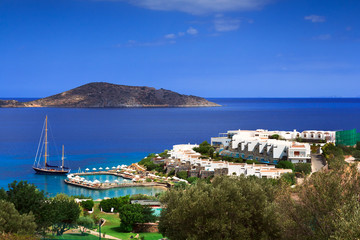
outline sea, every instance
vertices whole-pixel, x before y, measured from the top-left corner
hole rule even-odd
[[[354,98],[226,98],[208,98],[222,107],[198,108],[85,108],[78,109],[72,108],[0,108],[0,187],[7,189],[8,184],[15,180],[19,181],[24,180],[34,184],[50,196],[61,193],[90,196],[95,199],[128,195],[140,193],[152,195],[164,190],[157,188],[123,188],[97,191],[66,185],[63,181],[67,176],[55,176],[35,174],[32,168],[46,114],[49,119],[50,162],[58,164],[61,157],[61,145],[65,146],[66,164],[70,166],[72,174],[87,168],[110,168],[123,164],[127,165],[139,161],[150,153],[158,153],[171,148],[174,144],[210,142],[211,137],[215,137],[228,130],[246,129],[291,130],[344,130],[356,128],[360,129],[360,98]],[[98,180],[105,181],[107,176],[98,176]],[[23,101],[32,99],[17,99]]]

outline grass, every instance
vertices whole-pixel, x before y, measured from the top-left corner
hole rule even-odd
[[[78,234],[72,233],[70,234],[64,234],[61,236],[49,236],[48,240],[49,239],[56,239],[73,240],[79,239],[82,240],[98,240],[99,238],[100,237],[89,234],[87,234],[81,235],[80,233]],[[100,238],[105,240],[107,238]]]
[[[106,220],[106,222],[101,228],[101,232],[111,236],[126,240],[130,239],[131,236],[135,237],[138,233],[124,233],[120,231],[120,220],[118,214],[114,214],[101,212],[98,206],[100,204],[96,203],[95,204],[94,209],[94,213],[92,213],[97,215],[97,216]],[[145,237],[145,240],[157,240],[163,238],[162,234],[158,233],[139,233],[139,237]]]

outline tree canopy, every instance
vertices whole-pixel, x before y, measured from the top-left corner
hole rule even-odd
[[[74,200],[74,199],[64,194],[58,194],[57,196],[52,199],[49,200],[51,208],[52,210],[48,213],[51,214],[52,220],[53,225],[52,226],[53,231],[58,235],[62,235],[66,230],[68,230],[75,225],[80,215],[81,210],[79,206]]]
[[[275,192],[271,182],[264,179],[239,177],[235,179],[228,177],[216,177],[210,185],[201,180],[185,190],[181,189],[172,189],[163,195],[161,200],[168,207],[163,209],[161,213],[159,227],[160,232],[165,236],[173,240],[200,239],[277,239],[280,233],[277,218],[273,201],[275,196]]]
[[[276,168],[290,169],[294,171],[295,168],[293,163],[289,161],[280,161],[276,166]]]
[[[122,206],[119,210],[119,217],[121,222],[120,227],[121,231],[128,232],[132,231],[133,227],[134,224],[137,223],[154,222],[156,218],[155,218],[153,214],[153,210],[148,207],[140,205],[141,204],[127,204]]]
[[[0,200],[0,233],[4,232],[5,233],[33,234],[34,233],[36,228],[35,219],[34,215],[32,213],[28,214],[20,214],[16,209],[13,203],[8,202],[4,200]]]

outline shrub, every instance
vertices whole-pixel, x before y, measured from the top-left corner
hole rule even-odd
[[[180,171],[176,174],[178,178],[185,179],[186,180],[188,176],[188,175],[187,171]]]
[[[299,172],[304,174],[306,175],[310,174],[312,170],[311,168],[311,164],[309,163],[296,163],[298,164],[294,164],[295,170],[295,172]]]
[[[280,161],[276,166],[276,168],[290,169],[294,171],[295,168],[293,163],[289,161]]]
[[[109,199],[105,199],[101,201],[99,206],[101,207],[104,212],[111,212],[111,208],[114,208],[114,212],[118,212],[121,207],[126,204],[129,204],[130,202],[130,198],[127,194],[127,196],[114,198]]]
[[[83,235],[85,233],[87,229],[89,229],[93,228],[95,224],[92,218],[88,217],[80,217],[77,222],[77,223],[80,227],[80,230]]]
[[[138,223],[150,222],[154,222],[157,218],[153,215],[153,211],[151,208],[147,207],[143,207],[142,205],[136,204],[124,204],[119,210],[119,216],[121,223],[120,225],[121,231],[127,232],[131,232],[133,228],[133,224]]]
[[[83,201],[80,203],[81,207],[82,207],[86,210],[91,211],[94,205],[94,201],[92,200],[86,200],[88,201]]]
[[[187,179],[187,180],[190,184],[195,182],[200,178],[196,177],[190,177],[188,178]]]
[[[296,182],[295,177],[295,173],[286,173],[282,175],[281,179],[283,179],[283,180],[291,185],[294,185]]]

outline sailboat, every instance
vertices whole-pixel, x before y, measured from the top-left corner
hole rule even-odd
[[[48,151],[48,116],[46,116],[45,121],[45,125],[43,129],[40,139],[33,167],[36,173],[43,174],[49,174],[53,175],[66,174],[70,172],[69,168],[64,166],[64,144],[62,147],[62,164],[61,166],[57,166],[49,165],[48,162],[48,156],[49,158]],[[42,152],[44,150],[44,163],[42,166]],[[45,135],[44,133],[44,129],[45,127]]]

